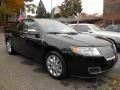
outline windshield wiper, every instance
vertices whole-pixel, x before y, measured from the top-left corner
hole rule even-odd
[[[46,34],[62,34],[64,33],[56,32],[49,32]]]
[[[63,34],[70,34],[75,35],[79,33],[73,32],[68,32]]]
[[[75,35],[79,33],[73,32],[68,32],[64,33],[56,32],[49,32],[46,34],[68,34]]]

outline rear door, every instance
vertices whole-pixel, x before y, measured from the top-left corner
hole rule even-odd
[[[24,52],[24,47],[23,49],[24,45],[24,38],[25,34],[23,30],[24,26],[24,23],[23,22],[19,23],[20,22],[16,23],[16,24],[12,31],[10,32],[12,32],[11,35],[12,36],[11,39],[13,47],[15,48],[17,52],[22,53]]]

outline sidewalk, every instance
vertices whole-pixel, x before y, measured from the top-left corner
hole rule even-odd
[[[3,26],[0,26],[0,33],[3,33]]]

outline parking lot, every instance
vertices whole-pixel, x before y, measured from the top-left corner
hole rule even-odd
[[[39,64],[36,62],[28,59],[20,55],[13,55],[11,56],[7,54],[4,41],[4,36],[1,32],[0,34],[0,90],[112,90],[112,88],[116,88],[113,90],[120,90],[118,82],[120,79],[120,63],[119,59],[118,62],[114,68],[110,71],[102,75],[101,75],[95,79],[83,79],[76,77],[68,77],[67,79],[63,80],[56,80],[50,77],[46,71],[41,64]],[[120,57],[120,54],[117,55]]]

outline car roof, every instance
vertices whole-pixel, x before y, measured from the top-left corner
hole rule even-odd
[[[69,24],[69,26],[74,25],[94,25],[92,24],[84,23],[80,23],[78,24]]]
[[[32,20],[39,21],[37,20],[42,21],[56,21],[58,20],[50,19],[39,19],[36,18]]]
[[[35,18],[31,18],[29,19],[24,19],[24,21],[32,21],[30,20],[37,21],[56,21],[58,20],[50,19],[45,19]]]

